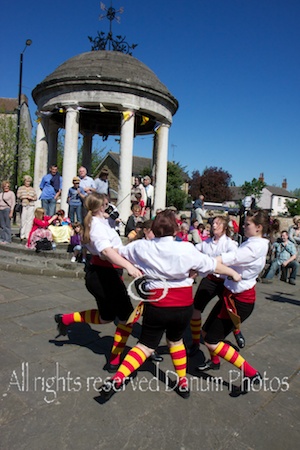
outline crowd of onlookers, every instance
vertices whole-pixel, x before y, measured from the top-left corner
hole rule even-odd
[[[6,180],[2,182],[2,191],[0,195],[0,226],[1,230],[0,241],[2,245],[11,243],[11,221],[16,212],[20,213],[20,242],[26,241],[27,248],[36,249],[37,242],[42,240],[52,242],[53,246],[58,243],[67,243],[72,263],[77,261],[85,263],[87,252],[82,242],[84,220],[86,213],[84,200],[91,193],[97,193],[105,195],[107,199],[107,207],[105,216],[110,226],[120,234],[120,229],[123,229],[127,242],[151,236],[151,226],[154,218],[161,210],[153,211],[154,188],[151,183],[151,176],[135,177],[130,194],[131,206],[131,215],[124,220],[119,214],[116,203],[110,198],[109,171],[103,168],[95,179],[87,175],[87,170],[82,165],[78,170],[78,176],[74,176],[67,198],[68,213],[61,209],[57,210],[57,206],[62,188],[62,178],[56,165],[52,165],[47,173],[42,179],[39,187],[41,191],[39,196],[32,186],[32,178],[28,175],[24,176],[22,185],[18,188],[16,195],[10,188],[10,182]],[[278,219],[271,219],[269,236],[270,244],[268,271],[264,274],[263,282],[271,282],[275,275],[279,273],[281,280],[294,284],[299,264],[300,242],[300,217],[296,216],[293,220],[293,224],[286,230],[280,229],[280,223]],[[212,211],[208,211],[205,207],[204,196],[200,194],[198,198],[193,202],[193,208],[188,218],[186,213],[180,214],[175,207],[170,207],[174,212],[178,225],[178,231],[175,237],[177,241],[189,242],[196,245],[213,236],[212,224],[216,214]],[[227,218],[231,237],[239,245],[244,240],[241,231],[241,219],[235,214],[227,214]],[[35,207],[38,197],[41,202],[41,207]]]

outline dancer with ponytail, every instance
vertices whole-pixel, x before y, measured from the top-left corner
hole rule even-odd
[[[190,325],[192,333],[192,345],[190,348],[188,353],[190,357],[194,356],[198,351],[200,345],[201,327],[202,320],[201,315],[208,304],[215,296],[222,297],[224,286],[224,281],[225,277],[217,274],[210,274],[206,277],[202,278],[194,298],[194,310]],[[216,257],[224,253],[231,252],[235,254],[237,250],[237,244],[230,238],[229,221],[227,217],[219,215],[214,217],[212,224],[212,237],[201,243],[196,245],[197,250],[211,257]],[[245,344],[245,340],[239,328],[234,330],[234,335],[238,345],[241,349]],[[215,367],[210,360],[204,363],[204,369],[214,369]]]
[[[55,315],[59,335],[66,335],[68,326],[75,322],[84,322],[98,324],[107,324],[118,318],[119,322],[115,333],[113,346],[107,370],[112,373],[116,371],[120,363],[120,358],[132,329],[132,325],[125,325],[133,309],[127,290],[120,276],[121,269],[126,269],[129,275],[136,277],[141,276],[141,272],[128,261],[118,254],[116,250],[122,246],[121,239],[115,230],[110,227],[108,221],[103,217],[109,201],[104,195],[93,193],[86,197],[85,202],[87,214],[84,220],[84,230],[83,241],[92,256],[91,263],[87,265],[85,282],[88,290],[95,298],[98,309],[76,312],[69,314],[59,314]]]
[[[216,259],[230,266],[241,275],[241,281],[235,282],[227,278],[224,283],[225,287],[223,297],[216,305],[208,317],[203,327],[204,341],[211,355],[211,361],[215,370],[220,367],[220,357],[229,362],[242,371],[242,385],[239,393],[247,393],[251,388],[252,384],[256,384],[261,383],[261,376],[258,371],[247,362],[231,345],[224,341],[227,335],[234,330],[236,320],[242,322],[246,320],[251,314],[254,308],[256,297],[255,288],[257,277],[264,267],[269,245],[269,241],[263,237],[268,232],[268,217],[262,210],[247,212],[244,225],[244,233],[247,240],[241,244],[235,253],[224,253]],[[208,367],[198,366],[200,371],[209,369],[213,367]]]
[[[174,213],[170,210],[166,210],[159,213],[154,220],[152,227],[155,238],[151,240],[138,240],[127,245],[119,250],[120,254],[142,269],[147,281],[145,289],[149,292],[149,300],[144,303],[144,310],[141,336],[137,345],[129,351],[115,375],[100,387],[100,396],[107,401],[117,390],[121,389],[131,373],[138,369],[158,346],[165,331],[171,357],[177,376],[176,391],[182,398],[188,398],[190,394],[186,374],[186,350],[182,340],[183,334],[191,319],[193,308],[193,298],[192,291],[193,279],[189,277],[190,271],[195,271],[204,275],[215,272],[229,276],[236,280],[240,280],[240,276],[233,270],[220,263],[215,259],[199,253],[191,243],[183,244],[174,240],[178,227]]]

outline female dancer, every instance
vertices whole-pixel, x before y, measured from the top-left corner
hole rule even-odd
[[[178,227],[174,213],[168,209],[159,213],[154,220],[152,227],[155,238],[151,240],[138,240],[127,245],[119,250],[120,254],[139,267],[149,277],[147,288],[151,295],[151,300],[145,303],[141,336],[138,344],[129,351],[114,377],[103,384],[100,388],[100,395],[105,399],[109,399],[113,393],[121,387],[132,372],[138,369],[157,347],[165,330],[168,345],[175,370],[178,377],[177,391],[184,399],[189,396],[188,383],[186,377],[186,351],[182,340],[183,334],[191,318],[193,307],[192,285],[194,280],[188,276],[191,270],[203,274],[215,272],[230,276],[239,281],[240,276],[233,270],[211,258],[198,252],[192,244],[178,242],[174,240]],[[167,294],[160,301],[154,301],[161,297],[166,283],[168,290]]]
[[[87,265],[85,282],[88,290],[96,299],[98,310],[94,309],[86,311],[76,312],[69,314],[59,314],[55,315],[58,330],[60,335],[66,335],[68,325],[75,322],[84,322],[98,324],[105,324],[114,321],[117,316],[119,321],[114,338],[114,342],[107,370],[114,373],[120,364],[120,358],[129,336],[132,330],[132,326],[126,324],[128,318],[132,312],[133,308],[125,286],[119,275],[118,270],[123,268],[127,270],[128,274],[134,277],[141,276],[141,271],[135,268],[132,264],[117,253],[116,249],[122,246],[121,240],[116,231],[109,226],[108,222],[104,217],[105,209],[107,208],[108,200],[103,194],[92,193],[87,196],[85,200],[85,206],[88,212],[84,220],[84,231],[83,242],[92,255],[91,264]]]
[[[251,384],[260,383],[261,377],[258,371],[249,364],[234,348],[224,341],[225,337],[235,328],[229,314],[233,314],[239,318],[241,322],[245,321],[251,314],[253,310],[256,297],[255,288],[257,278],[265,264],[269,244],[268,240],[262,237],[268,232],[268,219],[266,215],[262,210],[247,212],[244,225],[244,234],[248,239],[237,249],[236,253],[222,253],[217,260],[229,265],[240,274],[242,279],[237,283],[229,279],[225,279],[224,287],[223,299],[219,301],[209,316],[203,327],[205,345],[208,349],[211,355],[211,360],[215,366],[219,366],[220,362],[219,357],[223,358],[241,370],[244,376],[241,392],[244,393],[251,389]],[[200,366],[199,370],[204,370]]]
[[[189,356],[195,355],[199,349],[201,330],[201,314],[209,302],[217,295],[221,299],[224,287],[224,277],[217,274],[209,274],[208,276],[202,279],[196,293],[194,300],[194,310],[190,325],[191,326],[193,343],[189,351]],[[213,219],[212,228],[213,236],[205,241],[196,245],[196,248],[203,253],[212,257],[217,257],[223,253],[232,252],[235,254],[237,250],[237,245],[230,237],[229,220],[223,216],[217,216]],[[237,330],[235,336],[240,347],[244,346],[245,342],[239,330]],[[204,369],[214,369],[214,367],[210,360],[205,365]]]

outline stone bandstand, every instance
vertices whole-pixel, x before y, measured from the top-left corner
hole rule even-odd
[[[65,128],[65,139],[62,177],[63,175],[63,187],[60,206],[67,211],[67,195],[73,176],[77,174],[79,132],[83,137],[83,151],[81,164],[90,169],[91,165],[92,143],[93,135],[100,135],[104,139],[111,135],[120,136],[120,165],[118,195],[118,207],[121,217],[127,217],[130,212],[130,193],[132,181],[132,160],[134,140],[135,135],[153,134],[152,174],[154,178],[155,189],[154,210],[165,207],[167,172],[168,142],[169,128],[172,123],[172,117],[178,109],[178,102],[148,67],[132,56],[118,52],[108,51],[93,51],[78,55],[66,61],[36,86],[32,93],[33,99],[37,105],[39,118],[37,128],[34,179],[34,187],[39,193],[39,184],[43,175],[47,174],[49,165],[57,162],[57,137],[60,128]]]

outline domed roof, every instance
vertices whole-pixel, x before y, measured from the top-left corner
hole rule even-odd
[[[128,102],[133,105],[133,109],[149,115],[153,112],[152,123],[155,118],[157,111],[162,108],[158,115],[163,111],[162,117],[167,117],[169,121],[171,116],[175,114],[178,108],[178,102],[167,88],[147,66],[132,56],[115,51],[92,51],[77,55],[66,61],[34,88],[32,95],[40,110],[52,110],[53,106],[67,105],[69,99],[71,104],[77,103],[81,106],[85,106],[102,103],[112,104],[120,110],[125,110]],[[119,100],[122,95],[126,97],[123,104]]]

